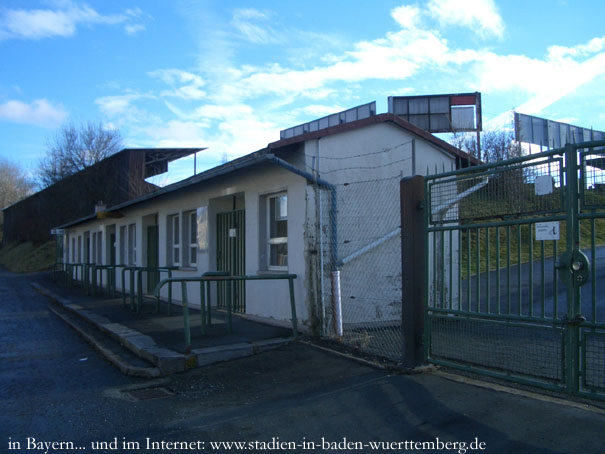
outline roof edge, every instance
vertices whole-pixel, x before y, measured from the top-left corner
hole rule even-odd
[[[391,113],[382,113],[359,120],[330,127],[321,130],[310,132],[286,139],[282,139],[268,144],[266,149],[273,150],[310,140],[319,139],[328,136],[351,131],[376,124],[391,123],[407,131],[432,143],[453,155],[462,159],[467,160],[476,165],[480,164],[480,161],[463,151],[430,133],[410,123]]]
[[[189,187],[195,184],[210,180],[222,176],[227,175],[238,170],[257,164],[270,161],[273,155],[269,153],[267,149],[262,149],[206,171],[183,180],[179,181],[150,193],[107,208],[105,212],[114,212],[124,208],[154,199]],[[95,213],[56,227],[57,228],[68,228],[97,218]]]

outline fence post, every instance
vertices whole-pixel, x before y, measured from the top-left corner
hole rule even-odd
[[[422,340],[424,324],[425,294],[426,277],[425,272],[426,254],[424,237],[425,233],[424,206],[424,176],[418,175],[402,179],[400,183],[402,278],[402,313],[403,367],[412,368],[423,363],[424,359]]]

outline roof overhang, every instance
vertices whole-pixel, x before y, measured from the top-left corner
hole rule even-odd
[[[145,168],[145,172],[144,177],[147,178],[166,172],[168,169],[168,163],[191,155],[200,151],[207,149],[207,147],[203,147],[199,148],[129,148],[122,151],[140,151],[144,152],[145,158],[144,162]]]

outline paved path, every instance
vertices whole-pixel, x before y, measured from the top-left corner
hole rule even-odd
[[[47,310],[47,300],[32,289],[28,283],[36,276],[18,276],[0,270],[0,452],[45,452],[46,448],[27,451],[27,437],[35,438],[36,442],[72,442],[90,452],[113,452],[154,453],[163,451],[146,449],[146,439],[157,442],[199,442],[203,450],[175,450],[171,452],[237,452],[236,448],[214,450],[211,443],[233,441],[248,442],[247,451],[269,452],[272,442],[293,442],[297,447],[280,452],[351,452],[339,449],[320,449],[322,440],[337,448],[342,441],[364,443],[364,448],[355,452],[393,452],[382,447],[373,451],[370,442],[461,442],[483,441],[489,453],[594,453],[603,452],[605,414],[455,382],[432,374],[406,376],[384,372],[299,343],[290,344],[277,350],[160,379],[146,380],[124,376],[106,362],[71,330]],[[171,396],[137,401],[128,391],[150,388],[166,388]],[[115,440],[119,449],[92,449],[95,441],[110,443]],[[123,441],[140,443],[138,450],[120,448]],[[84,452],[52,449],[47,452]]]

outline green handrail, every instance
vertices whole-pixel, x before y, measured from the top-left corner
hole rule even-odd
[[[115,296],[116,291],[116,287],[115,270],[119,265],[103,265],[97,264],[92,266],[93,279],[92,288],[92,293],[93,297],[96,293],[97,287],[97,277],[98,271],[101,271],[100,276],[100,284],[99,286],[102,290],[103,286],[103,275],[102,271],[105,270],[107,271],[108,283],[108,293],[111,292],[111,296]]]
[[[154,272],[160,273],[164,272],[168,272],[168,278],[172,278],[172,271],[178,269],[178,267],[137,267],[134,271],[136,277],[137,285],[136,313],[140,311],[143,301],[142,276],[144,272],[147,272],[149,278],[149,273]],[[172,288],[170,285],[169,290],[169,314],[170,312],[170,304],[172,301]],[[159,306],[156,302],[156,312],[159,312]]]
[[[130,282],[129,291],[130,293],[131,309],[134,309],[134,271],[138,266],[122,266],[122,305],[124,309],[126,306],[126,294],[125,275],[126,271],[129,271]]]
[[[85,266],[88,264],[82,263],[66,263],[65,265],[67,273],[67,278],[71,288],[73,286],[73,282],[74,280],[78,281],[78,277],[77,268],[81,268],[82,281],[84,284],[84,274]],[[76,270],[75,279],[73,274],[75,269]]]
[[[228,334],[232,334],[232,321],[231,317],[232,309],[232,296],[231,287],[235,281],[262,280],[288,280],[291,306],[293,338],[298,336],[297,320],[295,302],[293,280],[297,278],[297,274],[278,274],[256,275],[231,276],[226,273],[220,272],[208,272],[201,276],[193,277],[188,277],[170,278],[162,280],[157,284],[154,293],[159,301],[161,288],[166,284],[171,284],[177,282],[181,283],[184,331],[186,352],[189,353],[191,349],[191,337],[187,291],[187,282],[200,282],[200,289],[201,293],[200,302],[200,307],[204,308],[203,284],[213,282],[229,282],[227,289],[227,330]],[[202,334],[205,334],[205,318],[201,308]],[[207,303],[210,303],[209,297]]]
[[[178,268],[175,267],[149,267],[131,266],[117,265],[122,267],[122,304],[124,309],[126,306],[126,297],[125,274],[127,270],[129,272],[130,282],[129,288],[131,309],[138,312],[140,309],[140,305],[142,301],[136,301],[135,298],[135,279],[137,271],[151,271],[155,272],[170,271]],[[139,286],[139,299],[142,300],[142,286]],[[169,299],[171,302],[171,287],[169,290]],[[159,310],[157,305],[155,310]],[[142,273],[139,272],[139,278]],[[139,304],[135,305],[135,301]]]
[[[210,282],[205,282],[202,280],[200,280],[200,314],[201,320],[202,334],[205,335],[206,333],[206,326],[211,326],[211,293]],[[202,277],[208,277],[229,276],[230,274],[224,271],[209,271],[202,274]],[[218,291],[218,281],[217,283],[217,293]],[[204,296],[204,291],[205,289],[206,296]]]

